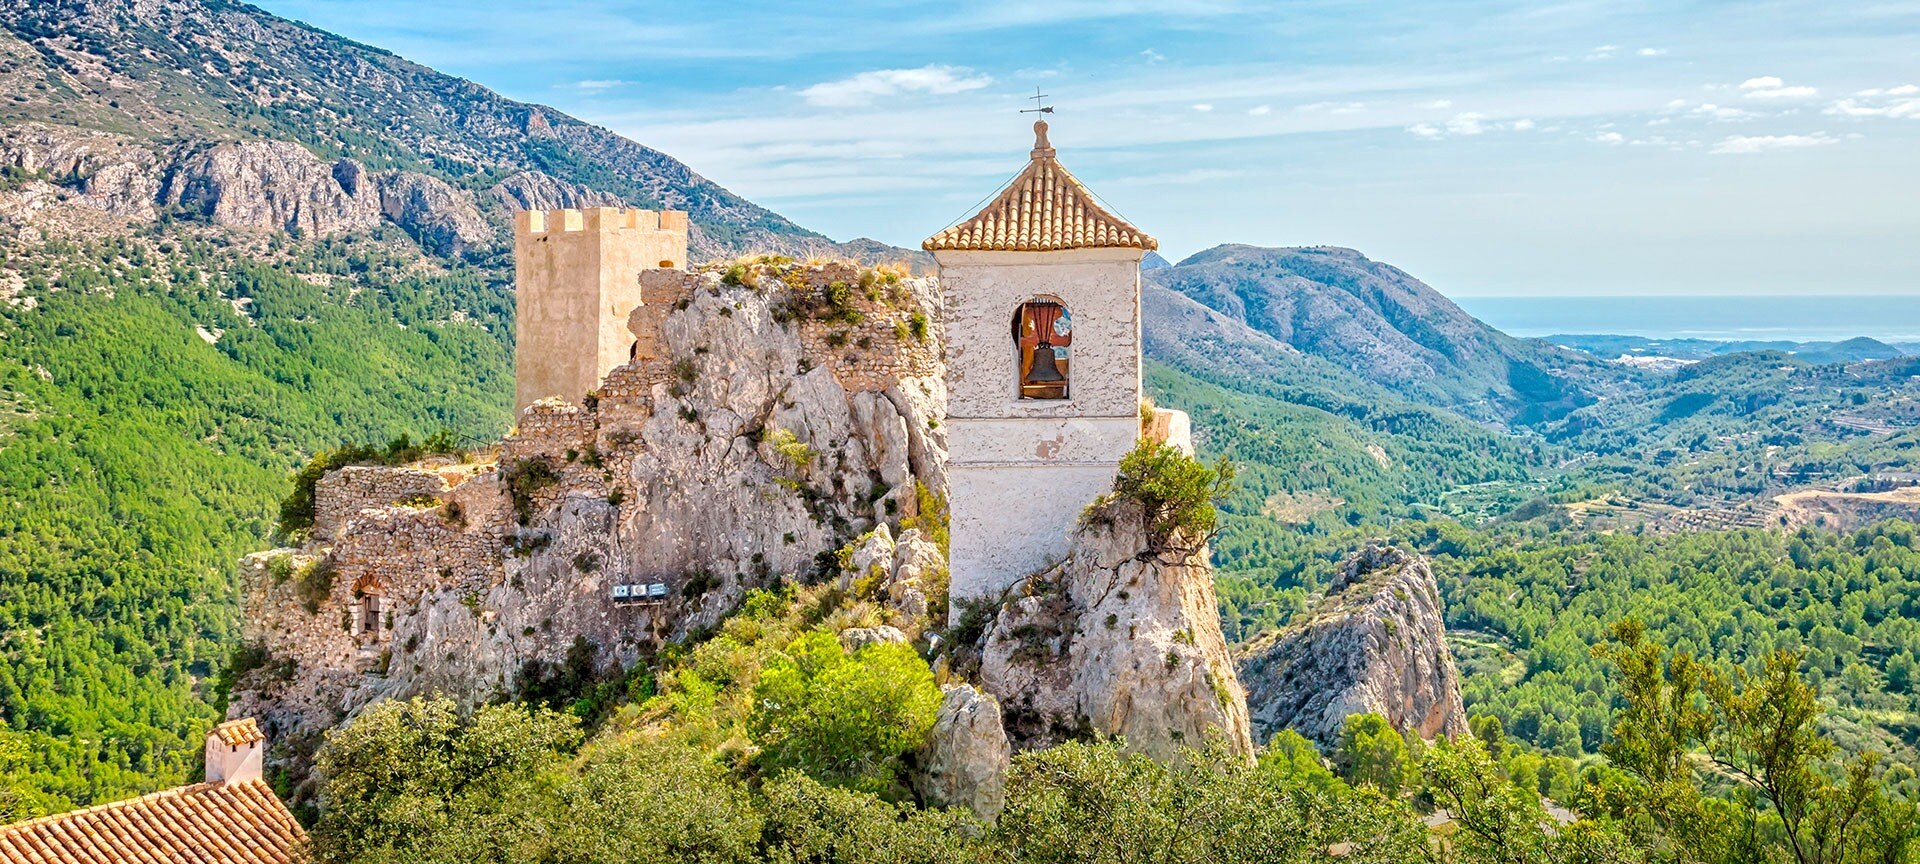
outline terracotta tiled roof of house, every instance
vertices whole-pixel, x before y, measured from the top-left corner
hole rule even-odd
[[[256,779],[239,782],[195,784],[131,799],[0,827],[0,864],[289,864],[301,859],[305,833],[265,781]]]
[[[938,233],[922,243],[926,251],[1051,251],[1086,248],[1118,248],[1157,249],[1157,241],[1099,204],[1095,196],[1055,159],[1055,151],[1047,142],[1045,121],[1035,123],[1036,141],[1029,164],[998,197],[976,215]]]
[[[264,741],[265,737],[254,718],[248,717],[222,723],[212,728],[210,735],[217,737],[221,742],[230,746],[236,746]]]

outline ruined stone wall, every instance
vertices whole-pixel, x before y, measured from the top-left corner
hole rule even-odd
[[[859,290],[836,307],[822,299],[833,282],[862,283],[861,270],[773,263],[738,281],[716,272],[649,276],[650,301],[630,317],[638,346],[633,361],[615,369],[582,401],[544,400],[527,407],[493,463],[344,469],[323,479],[327,528],[301,547],[249,558],[246,634],[267,649],[269,664],[240,678],[231,710],[262,716],[276,737],[309,738],[373,701],[437,691],[474,703],[519,690],[528,676],[561,663],[577,639],[590,645],[601,666],[631,665],[669,639],[715,624],[751,589],[812,571],[821,557],[875,527],[914,515],[916,483],[944,489],[945,399],[937,327],[939,298],[931,282],[866,276],[874,291]],[[644,604],[614,602],[613,585],[666,584],[669,596]],[[324,567],[325,579],[276,578],[273,557]],[[371,635],[362,628],[365,592],[380,592],[380,622]]]
[[[314,513],[314,534],[328,538],[337,537],[350,518],[369,508],[385,508],[405,500],[425,496],[436,496],[447,489],[448,483],[435,472],[417,469],[359,466],[349,466],[327,474],[315,484]]]

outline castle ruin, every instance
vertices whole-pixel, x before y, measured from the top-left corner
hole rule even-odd
[[[688,220],[684,211],[655,211],[601,207],[582,210],[520,211],[515,218],[516,339],[516,417],[537,400],[555,396],[575,403],[597,387],[609,372],[635,358],[636,339],[627,326],[630,314],[643,303],[640,274],[646,270],[685,268],[688,250]]]

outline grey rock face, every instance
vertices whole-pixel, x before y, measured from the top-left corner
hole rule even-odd
[[[492,188],[490,192],[494,198],[511,210],[537,210],[576,209],[604,206],[624,206],[622,202],[615,196],[576,184],[565,182],[539,171],[525,171],[506,178]]]
[[[1010,737],[1023,749],[1048,746],[1089,731],[1124,737],[1129,749],[1163,759],[1173,757],[1181,747],[1199,747],[1216,735],[1237,753],[1252,753],[1246,702],[1220,629],[1210,563],[1205,547],[1150,555],[1141,506],[1125,500],[1108,503],[1074,535],[1067,561],[1014,587],[982,641],[980,677],[983,687],[1001,700]]]
[[[1005,777],[1011,761],[1011,747],[1002,724],[1002,713],[996,699],[964,684],[947,687],[928,745],[921,758],[921,766],[911,778],[915,789],[931,807],[967,807],[983,819],[994,820],[1004,806]]]
[[[324,235],[371,228],[381,220],[377,194],[362,183],[350,192],[336,176],[335,169],[301,146],[285,141],[246,141],[221,143],[187,152],[178,160],[161,195],[162,203],[204,216],[215,225]]]
[[[1440,597],[1428,561],[1398,548],[1370,545],[1347,560],[1340,573],[1308,618],[1248,647],[1239,671],[1246,684],[1256,737],[1263,741],[1287,727],[1326,746],[1334,745],[1347,715],[1378,712],[1400,731],[1412,730],[1426,738],[1467,734],[1467,718],[1459,690],[1459,677],[1446,644]]]
[[[422,248],[439,255],[457,254],[473,246],[487,243],[494,235],[493,229],[474,206],[469,196],[435,177],[409,172],[390,172],[381,176],[379,186],[380,209],[383,215],[407,232]]]
[[[925,615],[928,585],[946,570],[938,548],[911,529],[895,540],[885,522],[914,515],[913,484],[934,484],[945,453],[935,450],[917,467],[903,429],[924,428],[939,415],[900,414],[942,404],[936,399],[893,398],[889,389],[939,394],[938,365],[907,365],[892,352],[875,351],[873,364],[847,366],[854,349],[808,335],[822,324],[780,312],[791,299],[771,291],[723,284],[719,273],[673,275],[649,311],[648,354],[609,375],[591,408],[557,401],[529,407],[496,462],[341,469],[322,480],[317,528],[305,547],[252,556],[247,566],[247,636],[294,663],[284,681],[257,674],[236,686],[232,705],[261,717],[280,734],[314,734],[380,699],[438,691],[472,703],[515,692],[583,646],[599,669],[630,666],[659,644],[711,627],[732,611],[749,590],[815,574],[834,550],[860,537],[855,564],[894,611]],[[332,566],[328,595],[308,609],[294,579],[275,578],[269,562],[282,557]],[[854,336],[894,340],[894,317],[939,312],[904,299],[871,311]],[[859,644],[906,641],[908,624],[893,619],[846,637]],[[854,268],[831,264],[820,280],[857,279]],[[615,588],[661,586],[641,602]],[[907,298],[938,296],[908,284]],[[368,608],[377,609],[377,627],[366,626]],[[916,350],[937,358],[937,343]]]
[[[22,124],[0,127],[0,164],[8,164],[61,182],[76,183],[84,203],[117,216],[146,220],[155,217],[154,202],[159,190],[159,164],[154,152],[123,136],[42,124]]]

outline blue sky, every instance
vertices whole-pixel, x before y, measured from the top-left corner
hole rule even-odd
[[[1219,243],[1347,245],[1400,267],[1455,296],[1647,294],[1920,294],[1920,2],[1458,2],[1421,4],[1344,0],[1267,3],[1168,0],[1145,6],[1063,0],[702,4],[336,0],[265,0],[264,7],[481,83],[514,98],[548,104],[663,150],[738,193],[841,240],[861,235],[910,246],[957,218],[1024,164],[1032,120],[1015,112],[1039,85],[1057,106],[1052,137],[1064,163],[1176,259]]]

